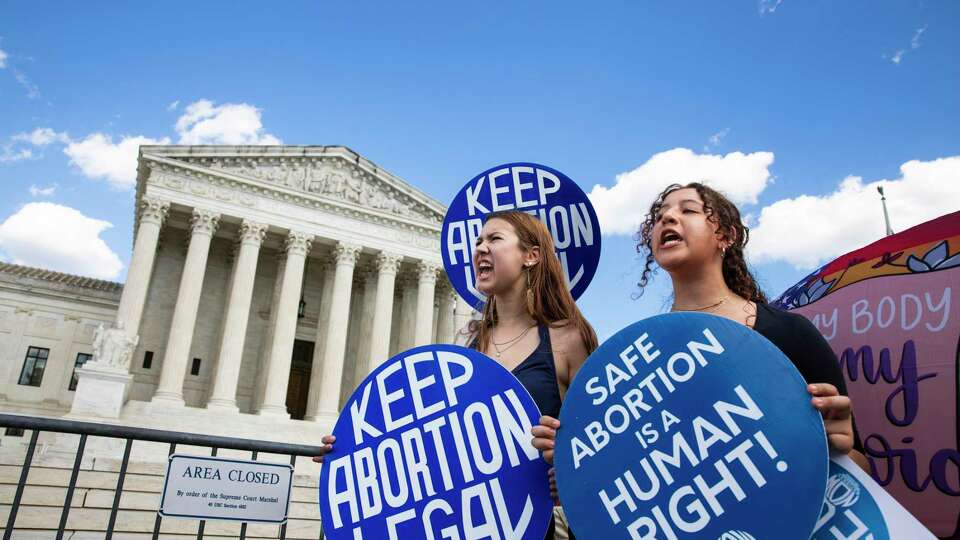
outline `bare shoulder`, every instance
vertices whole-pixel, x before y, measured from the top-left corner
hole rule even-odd
[[[576,325],[567,320],[562,320],[552,324],[549,329],[552,349],[559,383],[562,395],[584,362],[587,356],[587,348],[580,332]]]
[[[579,329],[576,325],[567,320],[561,320],[551,325],[550,330],[551,343],[555,356],[567,363],[578,367],[585,359],[587,355],[587,348]]]
[[[555,349],[565,349],[581,347],[585,349],[581,335],[577,327],[568,320],[564,319],[551,324],[549,329],[550,333],[551,341]]]

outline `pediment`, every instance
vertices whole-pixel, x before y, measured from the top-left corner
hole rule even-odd
[[[279,147],[264,147],[264,153],[251,152],[258,147],[241,147],[245,152],[225,152],[225,147],[143,147],[143,152],[183,164],[191,169],[216,176],[229,176],[252,184],[274,186],[299,192],[312,198],[324,199],[356,207],[358,210],[401,217],[437,225],[442,222],[445,210],[441,204],[395,176],[379,168],[342,147],[316,147],[324,149],[320,155],[305,155],[302,151],[293,155],[284,155],[289,148],[301,149],[314,147]]]

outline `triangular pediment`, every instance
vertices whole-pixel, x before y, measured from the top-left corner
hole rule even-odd
[[[142,157],[172,164],[181,164],[195,173],[200,172],[262,186],[272,186],[282,190],[298,192],[310,197],[324,199],[340,204],[355,206],[358,210],[416,220],[436,225],[442,222],[445,211],[444,206],[409,184],[344,147],[261,146],[146,146],[141,148]]]

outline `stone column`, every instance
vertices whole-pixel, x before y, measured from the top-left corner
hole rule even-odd
[[[455,328],[455,309],[458,296],[454,289],[444,280],[439,288],[438,293],[439,306],[437,332],[437,342],[449,344],[454,343],[455,339],[455,334],[459,329]]]
[[[279,297],[275,307],[277,311],[272,344],[268,358],[268,370],[264,385],[264,398],[257,415],[273,415],[289,418],[286,406],[287,389],[289,381],[290,368],[296,331],[298,303],[300,298],[305,260],[313,239],[313,235],[292,231],[288,235],[285,243],[286,259]]]
[[[368,265],[364,267],[363,280],[362,310],[358,332],[360,339],[358,346],[354,369],[353,386],[350,390],[352,392],[372,369],[371,366],[379,362],[371,357],[373,321],[376,313],[376,300],[379,277],[379,269],[374,265]]]
[[[399,331],[400,333],[395,354],[409,349],[414,346],[415,336],[415,328],[418,290],[417,289],[417,278],[409,273],[403,273],[400,278],[400,287],[402,292],[401,303],[401,322]]]
[[[361,245],[340,242],[335,249],[336,266],[329,321],[326,333],[324,359],[322,368],[321,385],[319,391],[317,420],[330,422],[331,427],[338,413],[341,383],[346,342],[354,267],[359,256]]]
[[[267,225],[244,220],[240,229],[240,246],[234,265],[234,273],[231,285],[217,362],[213,380],[212,391],[206,408],[235,412],[239,412],[236,402],[236,395],[253,291],[260,246],[266,234]]]
[[[151,402],[184,406],[183,391],[183,384],[189,358],[207,260],[212,237],[218,225],[220,214],[200,209],[194,209],[191,221],[191,237],[178,291],[178,294],[163,360],[159,384]]]
[[[438,266],[432,263],[421,261],[418,266],[417,304],[414,331],[414,346],[430,344],[432,336],[433,322],[434,297]]]
[[[139,334],[139,328],[152,273],[161,227],[169,209],[169,202],[144,196],[140,199],[139,222],[133,252],[117,313],[117,321],[131,337]]]
[[[404,321],[410,317],[404,317],[403,308],[404,292],[403,285],[402,274],[398,273],[397,279],[397,283],[394,295],[394,308],[391,316],[390,335],[390,341],[388,357],[396,355],[401,344],[401,334],[403,334]]]
[[[274,339],[274,331],[276,327],[277,311],[286,262],[285,251],[281,248],[274,257],[277,261],[271,292],[270,311],[264,336],[259,353],[253,400],[251,401],[250,412],[252,413],[259,409],[263,402],[265,383],[269,369],[269,361]]]
[[[379,363],[389,359],[395,280],[401,264],[401,256],[381,251],[376,260],[377,270],[377,280],[374,313],[370,336],[370,348],[367,357],[360,360],[366,362],[365,369],[366,374],[370,373]]]
[[[327,259],[322,265],[323,279],[312,363],[306,411],[304,421],[317,421],[319,418],[317,414],[318,410],[323,361],[325,350],[325,343],[331,307],[335,272],[335,263]]]

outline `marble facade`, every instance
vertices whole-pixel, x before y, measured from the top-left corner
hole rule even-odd
[[[439,235],[444,206],[344,146],[143,146],[139,155],[134,245],[126,283],[75,289],[70,299],[50,308],[55,315],[84,330],[61,329],[62,353],[52,354],[47,365],[65,373],[72,371],[74,348],[94,355],[78,372],[76,392],[57,387],[29,388],[16,384],[25,349],[33,343],[22,303],[30,301],[29,290],[0,296],[0,331],[6,321],[13,321],[4,339],[2,364],[16,368],[0,369],[0,409],[26,412],[46,402],[49,413],[162,428],[290,441],[293,433],[307,433],[293,439],[314,442],[315,434],[330,430],[343,402],[362,377],[391,355],[418,344],[453,341],[454,333],[470,317],[469,307],[458,300],[441,270]],[[93,340],[100,324],[107,339]]]

